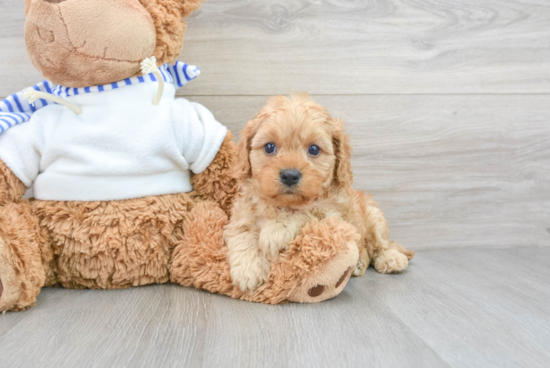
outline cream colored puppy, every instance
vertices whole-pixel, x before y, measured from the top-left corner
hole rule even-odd
[[[241,181],[229,224],[224,231],[224,236],[229,252],[229,261],[233,283],[243,291],[251,291],[264,284],[270,271],[271,264],[296,236],[308,221],[335,216],[354,225],[361,236],[358,246],[361,255],[353,275],[361,277],[371,262],[378,272],[386,273],[399,272],[406,268],[414,253],[406,250],[396,243],[390,241],[388,227],[383,214],[370,197],[351,189],[353,178],[350,161],[351,149],[348,137],[344,134],[343,123],[332,118],[326,109],[313,102],[305,95],[295,95],[290,99],[280,96],[269,99],[267,106],[242,130],[239,145],[239,174]]]

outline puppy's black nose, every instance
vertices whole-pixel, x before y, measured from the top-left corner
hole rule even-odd
[[[291,187],[292,186],[297,184],[300,180],[302,176],[301,172],[299,170],[293,169],[285,169],[280,171],[280,181],[287,186]]]

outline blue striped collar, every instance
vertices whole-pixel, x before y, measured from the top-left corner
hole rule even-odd
[[[41,108],[55,103],[47,100],[39,99],[33,104],[28,103],[23,97],[22,92],[19,92],[8,97],[0,102],[0,133],[16,125],[29,121],[33,113]],[[35,90],[52,94],[64,98],[84,94],[108,91],[142,83],[150,83],[157,82],[156,77],[151,73],[143,76],[128,78],[124,80],[110,84],[98,86],[78,88],[72,88],[59,85],[55,85],[48,81],[42,82],[32,87]],[[199,68],[182,62],[176,61],[175,65],[169,64],[163,64],[159,69],[165,82],[173,84],[178,88],[182,87],[192,80],[196,79],[200,74]]]

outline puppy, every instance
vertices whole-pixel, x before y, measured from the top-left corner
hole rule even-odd
[[[395,242],[390,241],[387,223],[382,212],[370,197],[351,188],[353,177],[350,161],[351,147],[341,121],[332,118],[326,109],[310,100],[306,94],[294,95],[291,99],[281,96],[268,99],[268,105],[242,130],[238,148],[239,162],[238,175],[240,182],[238,195],[235,200],[231,219],[224,232],[233,283],[243,291],[251,291],[264,284],[270,271],[271,264],[296,236],[305,224],[314,219],[336,217],[355,226],[361,237],[358,243],[360,257],[353,276],[362,276],[371,263],[378,272],[385,273],[399,272],[406,268],[414,253],[405,249]]]

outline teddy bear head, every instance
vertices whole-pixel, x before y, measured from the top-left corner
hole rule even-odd
[[[41,74],[53,83],[76,88],[114,83],[140,74],[140,64],[146,57],[155,56],[159,66],[168,62],[173,63],[181,51],[186,27],[183,19],[199,8],[204,0],[26,0],[26,12],[25,37],[27,48],[31,61]]]

